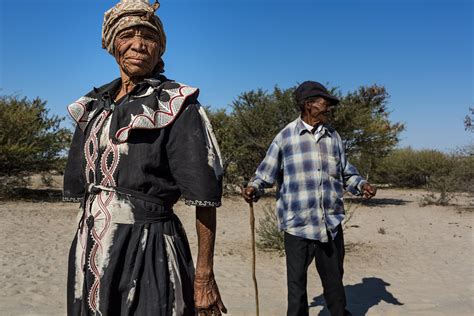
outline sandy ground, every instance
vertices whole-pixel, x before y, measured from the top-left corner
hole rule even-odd
[[[346,227],[345,239],[350,248],[345,259],[345,283],[349,309],[356,315],[472,315],[474,311],[474,241],[473,237],[474,211],[459,210],[459,205],[467,205],[469,199],[465,197],[456,200],[457,205],[445,207],[431,206],[420,208],[418,203],[424,191],[381,190],[371,205],[357,205],[354,215]],[[69,246],[74,233],[77,205],[64,203],[30,202],[0,202],[0,315],[65,315],[66,261]],[[225,199],[223,205],[219,210],[215,263],[215,272],[222,296],[230,315],[254,315],[254,291],[251,276],[251,262],[250,231],[248,221],[248,207],[239,197]],[[257,251],[257,276],[259,284],[261,315],[284,315],[286,310],[286,279],[285,258],[273,253]],[[329,315],[324,305],[320,283],[314,264],[309,268],[308,295],[310,306],[310,315]],[[194,210],[178,203],[176,210],[186,228],[192,249],[196,251],[196,236],[194,226]],[[266,198],[255,205],[257,220],[262,217],[264,204],[273,203],[272,198]]]

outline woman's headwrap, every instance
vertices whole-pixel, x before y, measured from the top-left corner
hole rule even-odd
[[[136,26],[146,26],[156,31],[159,36],[159,52],[161,57],[165,51],[166,45],[166,38],[161,20],[155,15],[155,11],[161,6],[157,0],[153,5],[149,4],[148,0],[122,0],[109,10],[105,12],[102,30],[102,47],[107,50],[110,54],[115,55],[114,42],[117,35],[122,31],[128,28]]]

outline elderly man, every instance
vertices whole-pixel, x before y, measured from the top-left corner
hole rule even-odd
[[[213,259],[216,224],[216,209],[221,203],[221,185],[222,173],[219,150],[208,119],[197,101],[198,89],[170,80],[160,74],[165,70],[162,58],[167,42],[161,21],[155,14],[158,4],[150,5],[147,0],[123,0],[105,13],[102,32],[103,47],[116,59],[120,72],[120,78],[92,91],[69,106],[68,111],[77,124],[70,150],[64,177],[64,200],[81,203],[78,226],[69,257],[67,307],[68,315],[196,315],[219,315],[225,311],[213,274]],[[173,206],[181,196],[188,205],[196,205],[196,226],[199,244],[195,271],[186,235],[178,218],[173,212]]]
[[[301,116],[281,130],[271,144],[264,159],[259,166],[253,179],[243,191],[243,196],[247,202],[256,201],[266,188],[278,182],[277,209],[279,227],[284,233],[287,269],[288,303],[287,315],[308,315],[308,304],[306,287],[308,267],[315,257],[316,267],[322,282],[327,307],[333,316],[351,315],[346,309],[346,301],[343,284],[343,268],[344,250],[343,233],[341,224],[344,218],[343,192],[347,190],[354,194],[370,198],[375,195],[376,189],[364,180],[346,159],[343,143],[339,135],[328,123],[328,115],[331,108],[339,103],[338,99],[329,93],[323,85],[317,82],[305,81],[295,91],[296,100],[301,112]]]

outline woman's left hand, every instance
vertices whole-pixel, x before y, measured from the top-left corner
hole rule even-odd
[[[194,296],[196,311],[198,312],[198,316],[202,316],[221,315],[227,313],[227,310],[222,301],[217,284],[216,284],[213,273],[208,277],[202,277],[196,276],[194,283]]]

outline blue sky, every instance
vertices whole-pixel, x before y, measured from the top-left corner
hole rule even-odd
[[[285,89],[305,80],[315,80],[339,87],[343,93],[357,89],[361,85],[379,84],[386,87],[391,96],[389,103],[392,121],[405,122],[407,130],[402,134],[401,146],[411,146],[418,149],[433,148],[448,151],[472,141],[473,135],[464,131],[462,122],[470,106],[474,108],[473,65],[473,2],[469,0],[345,0],[280,1],[248,0],[235,1],[221,0],[162,0],[158,14],[164,23],[168,44],[164,58],[167,77],[201,88],[200,103],[217,108],[226,108],[242,92],[260,88],[271,91],[275,85]],[[29,98],[38,97],[47,100],[51,113],[66,116],[66,106],[96,86],[109,82],[119,75],[115,61],[101,46],[101,25],[104,12],[114,4],[116,0],[0,0],[0,94],[18,94]]]

